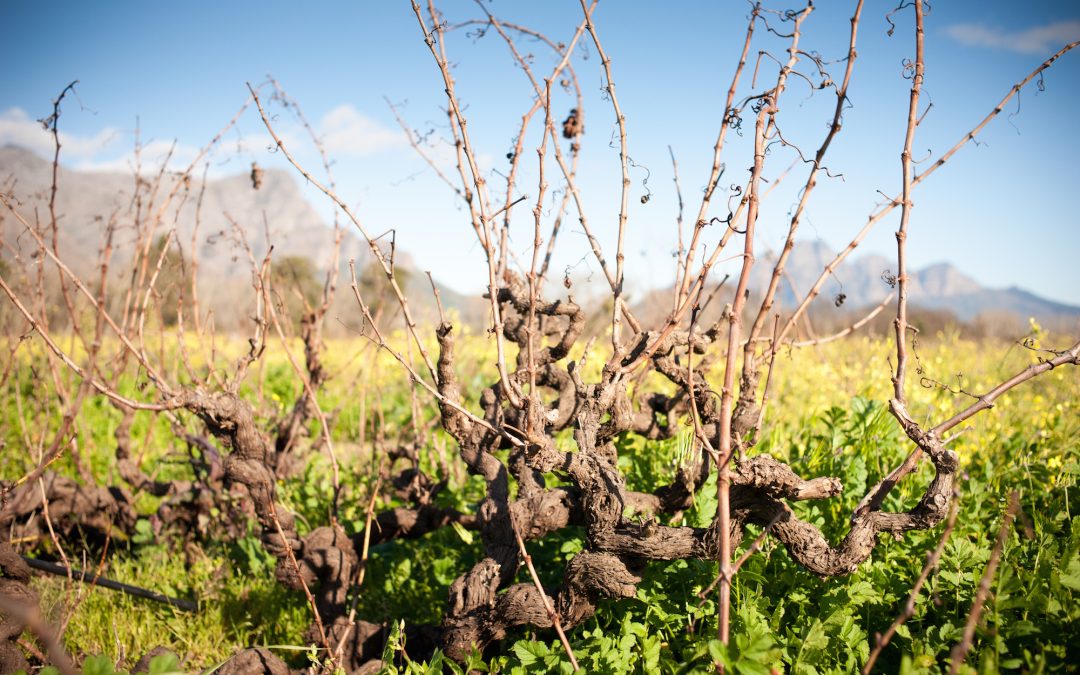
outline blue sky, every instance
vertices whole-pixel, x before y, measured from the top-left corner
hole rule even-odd
[[[476,292],[485,281],[480,250],[461,205],[409,147],[383,97],[395,103],[412,128],[436,137],[446,129],[441,81],[408,2],[37,2],[6,0],[0,7],[0,143],[18,143],[45,151],[49,142],[33,121],[50,113],[52,100],[72,79],[80,82],[61,119],[67,165],[100,170],[129,168],[137,124],[150,160],[175,142],[177,158],[187,159],[228,121],[246,98],[245,82],[260,83],[270,74],[297,100],[325,140],[342,194],[374,233],[396,227],[398,246],[452,287]],[[1011,102],[980,138],[918,189],[910,232],[910,264],[917,267],[948,260],[989,287],[1020,286],[1056,300],[1080,305],[1080,222],[1072,200],[1079,182],[1080,48],[1045,73],[1043,92],[1032,86]],[[671,278],[676,206],[668,146],[675,152],[690,219],[707,175],[724,99],[745,29],[748,4],[737,1],[668,3],[602,0],[595,16],[627,120],[633,184],[627,246],[627,274],[632,290],[665,284]],[[982,118],[1013,85],[1067,41],[1080,39],[1080,4],[1073,2],[935,2],[927,19],[927,74],[923,99],[933,104],[915,139],[915,156],[929,165]],[[882,195],[898,193],[908,90],[901,63],[913,53],[912,11],[899,12],[897,34],[888,38],[885,14],[896,5],[868,2],[863,14],[851,98],[853,105],[825,163],[844,179],[821,180],[800,234],[838,249],[859,229]],[[532,101],[532,89],[493,31],[481,38],[462,29],[449,35],[448,48],[473,137],[491,185],[498,186],[516,128]],[[581,177],[587,215],[612,258],[619,196],[618,151],[609,142],[615,127],[611,106],[601,95],[600,65],[591,44],[573,59],[587,99]],[[793,78],[779,116],[785,135],[811,154],[825,133],[834,99]],[[211,173],[246,172],[251,162],[280,167],[255,112],[248,112],[211,160]],[[558,40],[569,40],[582,14],[578,2],[486,2],[501,19],[531,26]],[[852,2],[822,1],[805,24],[803,46],[830,61],[844,56]],[[780,247],[805,169],[797,165],[765,209],[759,226],[758,251]],[[582,236],[573,226],[561,236],[558,270],[570,266],[579,278],[597,271]],[[728,183],[742,181],[751,162],[749,138],[731,134],[726,159]],[[278,128],[303,161],[317,170],[317,159],[294,120],[282,112]],[[879,224],[859,251],[895,255],[895,216]],[[531,206],[520,208],[512,234],[516,250],[527,255],[532,239]],[[516,193],[536,198],[535,132],[525,145],[529,158]],[[440,2],[449,23],[483,16],[475,2]],[[556,61],[545,47],[523,38],[518,46],[534,56],[539,75]],[[769,157],[765,175],[776,176],[792,163],[795,153],[778,147]],[[759,27],[752,57],[759,49],[781,56],[786,44]],[[764,56],[758,84],[775,80],[775,65]],[[573,104],[563,95],[552,106],[560,120]],[[712,215],[725,215],[724,195],[718,195]],[[830,72],[839,80],[844,64],[834,62]],[[330,206],[319,200],[317,208],[329,218]]]

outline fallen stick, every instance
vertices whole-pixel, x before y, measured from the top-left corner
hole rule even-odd
[[[185,611],[194,612],[199,610],[199,602],[170,597],[138,587],[119,582],[88,572],[71,568],[70,570],[62,565],[24,556],[20,557],[32,568],[40,571],[59,576],[69,576],[78,580],[125,593],[132,596],[142,598],[169,605]]]

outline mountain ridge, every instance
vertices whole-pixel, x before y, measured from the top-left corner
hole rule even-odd
[[[256,187],[250,175],[236,174],[179,187],[179,200],[166,214],[185,256],[194,251],[199,260],[200,294],[215,299],[218,311],[234,309],[244,296],[250,298],[250,266],[235,233],[239,228],[256,261],[263,258],[272,243],[277,256],[305,256],[322,275],[329,263],[334,233],[305,198],[293,173],[267,168]],[[136,181],[132,174],[75,170],[61,167],[57,200],[61,256],[84,278],[93,271],[102,240],[107,218],[118,218],[115,247],[122,259],[124,245],[134,240],[134,223],[123,220],[134,205]],[[1080,319],[1080,307],[1049,300],[1019,287],[988,289],[948,262],[937,262],[909,272],[909,296],[913,309],[950,312],[966,323],[988,313],[1005,313],[1019,317]],[[895,288],[895,262],[873,252],[849,258],[825,284],[811,308],[813,316],[836,314],[839,307],[848,312],[877,305]],[[7,145],[0,149],[0,187],[16,197],[26,218],[34,218],[47,205],[52,176],[52,163],[25,149]],[[823,241],[799,241],[789,258],[776,300],[776,311],[793,309],[836,255]],[[407,295],[422,319],[438,318],[430,283],[406,252],[397,249],[395,257]],[[487,302],[437,283],[444,306],[458,313],[462,321],[482,330],[487,318]],[[644,290],[634,308],[645,325],[663,321],[671,303],[671,288]],[[348,260],[356,260],[358,274],[374,260],[367,244],[347,227],[342,235],[339,272],[348,280]],[[766,251],[752,271],[750,285],[756,294],[768,286],[777,253]],[[14,218],[4,218],[2,231],[7,241],[28,246]],[[180,178],[164,173],[165,189],[172,189]]]
[[[1003,311],[1019,315],[1080,317],[1080,307],[1047,299],[1015,286],[1003,288],[987,288],[949,262],[938,262],[909,271],[909,300],[913,306],[929,309],[950,311],[963,321],[971,321],[984,311]],[[877,305],[895,290],[895,261],[873,253],[846,259],[831,279],[827,280],[815,304],[826,302],[837,304],[840,294],[844,296],[840,304],[858,308]],[[800,241],[785,270],[790,280],[784,287],[779,299],[786,307],[793,307],[812,286],[827,264],[835,258],[835,251],[821,241]],[[774,253],[766,253],[751,275],[752,288],[765,288],[776,257]],[[792,283],[801,294],[792,293]]]
[[[178,185],[179,177],[166,171],[159,194],[178,187],[176,200],[168,208],[153,237],[158,238],[175,229],[175,240],[187,260],[194,252],[199,264],[198,291],[218,317],[234,315],[242,319],[251,312],[251,268],[245,246],[256,261],[261,261],[273,247],[273,259],[279,262],[292,255],[306,258],[321,279],[330,263],[335,234],[301,192],[294,174],[280,169],[261,169],[258,187],[250,174],[237,174]],[[77,170],[60,166],[57,197],[59,257],[84,279],[94,275],[109,219],[115,220],[113,266],[120,269],[131,256],[137,218],[136,179],[132,173]],[[47,212],[53,164],[24,148],[9,145],[0,148],[0,189],[15,196],[18,212],[30,222]],[[405,252],[398,250],[393,256],[407,295],[421,319],[434,320],[438,313],[430,283]],[[358,278],[375,260],[368,244],[347,227],[342,231],[337,298],[342,310],[356,308],[350,293],[340,291],[349,281],[349,261],[355,261]],[[466,323],[478,324],[483,322],[483,304],[437,282],[443,306],[458,313]],[[0,213],[0,233],[27,258],[35,253],[20,223]],[[231,327],[229,321],[219,322],[220,327]],[[153,180],[149,174],[140,180]]]

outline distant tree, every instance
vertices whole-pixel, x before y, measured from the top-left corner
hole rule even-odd
[[[392,312],[396,311],[398,306],[397,301],[392,292],[385,271],[378,264],[369,264],[359,271],[357,279],[357,285],[361,295],[366,299],[370,298],[369,307],[374,316],[388,311]],[[401,289],[409,289],[414,282],[415,273],[412,269],[396,264],[393,268],[393,277]]]
[[[270,276],[273,299],[279,308],[279,316],[288,317],[294,330],[298,328],[301,317],[308,313],[321,302],[322,284],[314,264],[309,258],[299,255],[289,255],[273,261]]]
[[[183,300],[186,283],[186,267],[183,255],[179,248],[170,243],[164,234],[155,239],[145,258],[145,263],[148,267],[147,275],[152,275],[159,259],[162,260],[153,288],[153,297],[160,311],[160,318],[165,326],[176,326],[180,304]],[[144,264],[137,259],[136,265]]]

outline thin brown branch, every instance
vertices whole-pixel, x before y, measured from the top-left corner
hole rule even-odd
[[[62,675],[78,675],[78,671],[60,642],[54,630],[46,623],[37,607],[30,608],[4,596],[0,595],[0,611],[9,616],[24,623],[38,638],[48,653],[48,661],[59,670]]]
[[[699,239],[709,221],[708,214],[711,201],[723,170],[722,154],[727,134],[737,113],[733,106],[738,85],[745,66],[751,43],[755,26],[761,10],[759,5],[755,5],[750,15],[740,57],[727,92],[722,119],[713,150],[712,164],[700,207],[696,217],[692,237],[687,247],[681,275],[682,281],[679,297],[681,304],[685,304],[692,292],[689,287],[691,270]]]
[[[317,604],[302,573],[291,544],[283,529],[277,514],[275,501],[271,500],[269,504],[269,516],[273,523],[284,549],[287,558],[312,610],[318,634],[322,647],[326,650],[327,658],[334,664],[334,655],[331,649]]]
[[[80,366],[54,342],[37,319],[25,306],[6,282],[0,276],[0,288],[47,345],[50,351],[63,361],[69,368],[96,390],[116,402],[137,409],[155,411],[172,410],[181,406],[173,397],[158,404],[152,404],[135,401],[127,398],[116,392],[100,381],[91,376],[89,372]]]
[[[954,493],[953,500],[946,523],[935,549],[927,554],[927,560],[909,595],[901,612],[885,632],[877,635],[875,645],[868,658],[862,670],[863,675],[868,675],[872,670],[877,659],[901,626],[914,615],[918,597],[931,572],[937,569],[941,556],[954,528],[959,508],[959,502],[958,495]]]
[[[561,624],[558,612],[554,608],[541,583],[533,565],[531,557],[528,553],[521,535],[515,528],[515,536],[519,550],[554,628],[575,672],[581,670]]]
[[[357,568],[355,581],[352,585],[354,589],[358,589],[362,586],[365,579],[370,549],[372,525],[373,526],[375,505],[378,497],[381,484],[381,476],[376,471],[376,479],[371,489],[371,493],[365,512],[365,523],[363,541],[360,558]],[[351,602],[348,617],[348,624],[339,641],[336,651],[337,662],[342,662],[345,648],[350,634],[355,624],[357,606],[361,597],[360,593],[355,593]]]
[[[340,208],[361,233],[368,244],[369,248],[382,268],[406,318],[410,334],[416,343],[431,377],[437,382],[437,374],[423,342],[417,332],[417,328],[407,301],[395,277],[391,263],[368,232],[366,228],[344,201],[334,191],[317,180],[301,165],[294,158],[276,132],[254,88],[248,83],[249,90],[258,109],[263,122],[278,148],[286,158],[306,179]]]
[[[440,404],[446,406],[467,417],[470,421],[498,434],[502,435],[515,445],[521,445],[522,441],[493,426],[488,422],[469,411],[460,404],[444,396],[434,387],[419,376],[408,364],[406,359],[385,340],[361,295],[356,281],[354,264],[350,260],[350,269],[352,281],[351,288],[364,316],[375,335],[374,342],[378,347],[387,351],[406,371],[412,380],[429,392]]]
[[[413,149],[435,173],[437,177],[460,197],[465,198],[465,193],[446,176],[432,157],[420,144],[413,130],[409,128],[407,124],[398,111],[397,106],[392,103],[389,98],[384,97],[384,100],[394,116]]]
[[[309,404],[319,422],[325,444],[331,461],[333,492],[333,499],[331,511],[332,526],[336,526],[341,494],[341,484],[339,463],[334,446],[326,416],[318,402],[317,393],[309,376],[300,366],[289,347],[273,302],[265,302],[266,306],[286,357],[300,381]]]
[[[892,300],[895,294],[890,292],[879,304],[866,315],[854,323],[839,331],[833,334],[823,337],[800,341],[790,343],[790,346],[798,348],[821,345],[841,339],[855,332],[875,318]]]
[[[983,410],[991,408],[995,400],[1009,390],[1018,385],[1061,365],[1080,365],[1080,341],[1071,347],[1053,359],[1029,366],[1012,377],[997,386],[974,403],[944,422],[923,433],[925,438],[935,439]],[[895,485],[916,469],[924,453],[923,445],[917,445],[902,462],[870,490],[856,507],[856,513],[877,509]],[[894,414],[907,431],[914,424],[905,408],[894,402],[890,405]]]
[[[950,656],[950,675],[955,675],[959,670],[971,648],[974,635],[983,609],[990,592],[990,587],[1001,559],[1002,554],[1005,543],[1011,532],[1011,525],[1019,510],[1019,495],[1018,491],[1013,491],[986,568],[981,579],[970,611],[967,618],[961,641],[952,650]]]
[[[498,284],[497,277],[498,254],[495,249],[491,211],[488,203],[485,179],[481,173],[468,131],[467,120],[461,108],[445,53],[445,41],[442,25],[438,20],[433,4],[429,1],[429,9],[434,25],[433,33],[425,23],[419,4],[413,0],[412,8],[423,33],[425,41],[438,66],[444,82],[452,125],[460,135],[461,143],[456,145],[468,164],[473,190],[473,199],[466,197],[472,216],[472,223],[480,244],[484,248],[488,271],[488,294],[497,353],[497,365],[502,386],[514,407],[521,407],[521,395],[507,373],[502,316],[497,297]],[[467,180],[462,169],[462,180]]]
[[[992,408],[995,402],[1000,396],[1014,387],[1052,369],[1062,365],[1080,365],[1080,340],[1071,347],[1054,358],[1035,364],[1030,365],[1007,380],[1001,383],[982,396],[977,401],[948,419],[934,427],[931,431],[938,435],[943,434],[985,409]]]
[[[732,454],[732,423],[734,408],[736,365],[742,319],[742,311],[747,298],[750,273],[754,262],[754,241],[756,224],[760,207],[760,184],[764,169],[766,136],[779,109],[779,100],[786,87],[787,75],[796,65],[802,24],[814,9],[809,3],[797,16],[794,22],[787,64],[781,69],[775,86],[763,99],[756,119],[754,138],[754,160],[748,193],[743,261],[730,315],[724,377],[720,408],[719,471],[717,486],[718,504],[717,517],[720,539],[720,569],[721,573],[718,636],[723,643],[728,643],[730,624],[730,583],[731,575],[730,506],[729,499],[731,476],[729,465]]]
[[[899,229],[896,233],[897,245],[897,283],[898,289],[895,325],[896,339],[896,367],[893,379],[894,398],[900,405],[906,405],[905,385],[907,362],[907,340],[908,324],[907,317],[908,283],[906,256],[907,233],[912,209],[914,205],[911,197],[913,186],[912,146],[917,125],[919,100],[924,77],[924,24],[922,0],[914,1],[916,44],[912,75],[912,85],[910,93],[907,127],[901,159],[902,169],[902,197]]]
[[[615,114],[619,137],[621,177],[620,207],[618,219],[615,284],[613,291],[612,328],[612,343],[615,350],[619,350],[621,346],[622,310],[624,286],[624,244],[628,214],[628,199],[631,182],[629,176],[629,161],[627,145],[626,119],[621,109],[616,92],[616,87],[612,77],[611,60],[604,51],[593,21],[594,6],[591,10],[585,0],[580,0],[581,8],[586,20],[585,24],[599,55],[606,79],[606,83],[604,89],[611,103]]]
[[[848,102],[847,95],[856,59],[856,41],[859,22],[864,2],[859,0],[850,21],[850,30],[845,72],[841,85],[836,90],[836,103],[832,119],[827,133],[811,162],[812,166],[801,191],[800,200],[791,217],[787,236],[783,249],[777,259],[760,307],[749,333],[749,340],[746,348],[748,357],[752,355],[752,342],[760,333],[764,326],[768,314],[772,308],[788,258],[795,245],[795,236],[812,193],[817,184],[818,175],[823,167],[823,161],[832,142],[841,129],[843,112]],[[743,365],[744,373],[749,373],[754,367],[754,359],[746,358]]]

